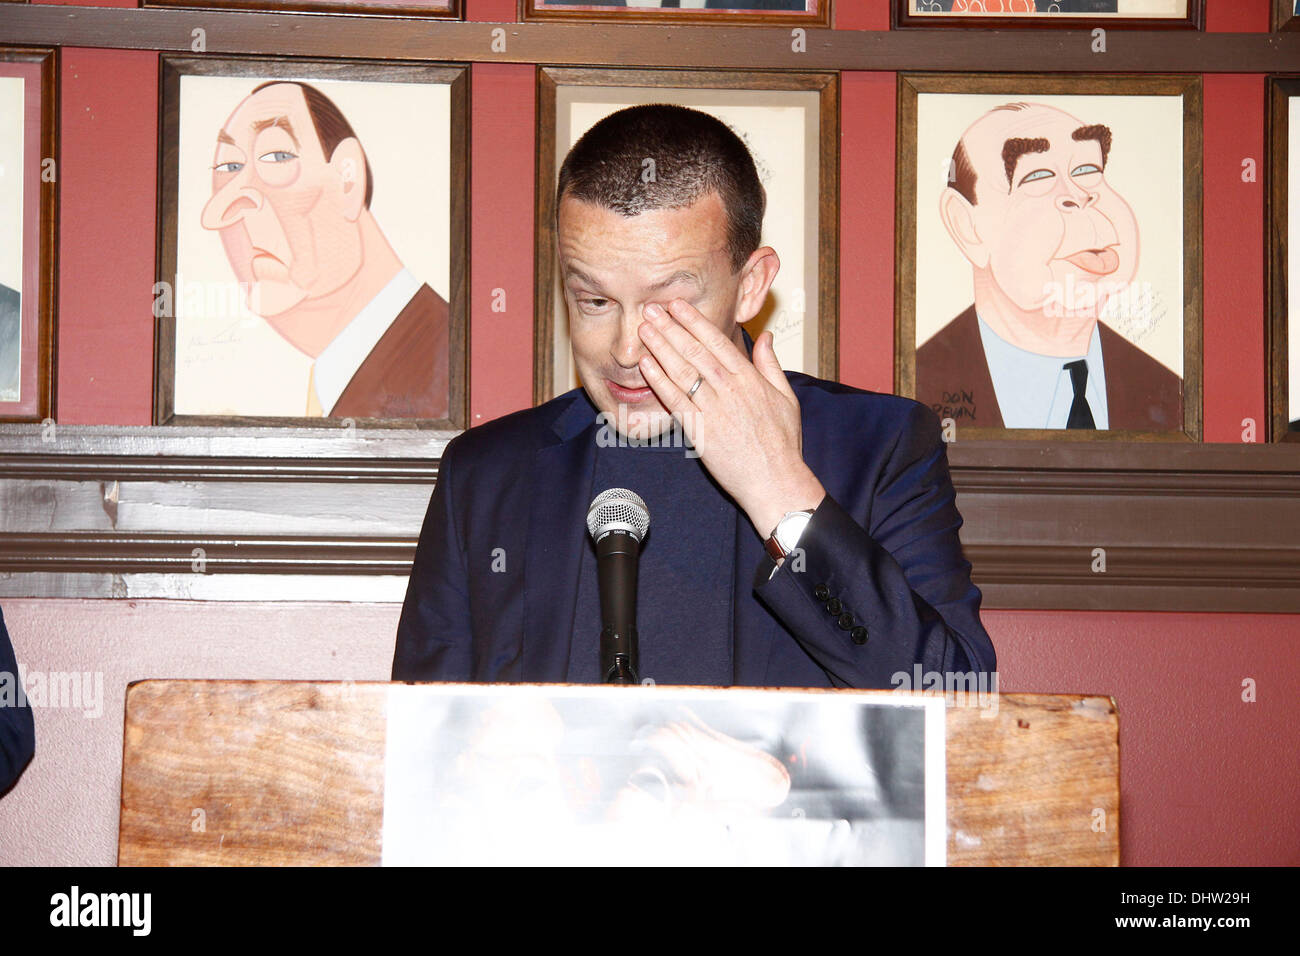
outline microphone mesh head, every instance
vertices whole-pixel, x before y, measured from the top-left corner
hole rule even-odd
[[[631,533],[638,541],[643,540],[649,525],[649,514],[644,502],[638,495],[628,489],[612,488],[599,493],[590,505],[587,520],[588,530],[593,539],[598,540],[610,531],[625,531]]]

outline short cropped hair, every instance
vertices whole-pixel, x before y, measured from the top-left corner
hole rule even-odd
[[[262,83],[253,89],[254,94],[268,87],[281,84],[296,86],[302,91],[309,114],[313,122],[326,162],[330,161],[339,143],[348,138],[359,139],[343,113],[332,100],[313,86],[299,81],[283,80],[273,80]],[[364,205],[368,210],[373,194],[373,178],[368,159],[362,146],[366,183]]]
[[[577,141],[562,164],[557,183],[556,209],[566,196],[607,208],[629,218],[653,209],[687,207],[711,192],[718,195],[727,213],[727,249],[733,269],[738,272],[759,245],[765,205],[765,194],[749,150],[732,129],[708,113],[676,105],[652,104],[627,107],[600,120]]]

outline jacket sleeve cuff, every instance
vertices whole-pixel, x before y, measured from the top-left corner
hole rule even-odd
[[[911,674],[915,663],[934,671],[968,670],[971,665],[959,642],[951,639],[942,617],[912,591],[898,562],[828,494],[813,514],[796,547],[778,567],[766,554],[760,561],[754,577],[754,593],[775,612],[837,686],[888,688],[897,685],[895,674]]]

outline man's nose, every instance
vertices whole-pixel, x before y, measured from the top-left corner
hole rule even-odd
[[[1064,192],[1056,198],[1056,206],[1062,213],[1071,213],[1085,210],[1096,203],[1100,197],[1098,192],[1086,189],[1073,182],[1066,180],[1069,184]]]
[[[230,226],[242,220],[244,216],[261,208],[263,203],[261,192],[251,186],[241,175],[228,183],[214,194],[205,206],[201,215],[201,223],[204,228],[215,230]]]
[[[612,355],[621,367],[630,369],[636,366],[640,358],[648,352],[638,332],[639,327],[645,321],[640,305],[627,309],[619,326],[618,336]]]

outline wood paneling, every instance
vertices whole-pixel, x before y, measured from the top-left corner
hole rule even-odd
[[[0,596],[230,597],[251,600],[295,600],[319,587],[303,583],[322,576],[336,585],[325,593],[339,600],[374,600],[372,577],[383,579],[388,599],[399,599],[448,433],[351,434],[319,430],[287,435],[278,430],[58,428],[58,441],[42,444],[29,425],[0,428]],[[948,451],[964,525],[961,538],[989,608],[1300,612],[1300,443],[1232,445],[1108,443],[1032,443],[1010,440],[952,443]],[[217,582],[238,576],[241,587]]]
[[[385,702],[383,684],[264,682],[147,681],[128,686],[123,755],[122,807],[119,836],[119,865],[377,865],[381,853],[384,778]]]

